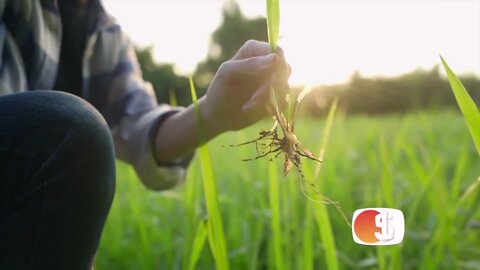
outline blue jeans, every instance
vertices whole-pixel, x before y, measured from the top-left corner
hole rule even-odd
[[[89,269],[92,264],[107,215],[113,199],[115,184],[115,165],[113,145],[109,129],[101,115],[89,104],[76,96],[56,91],[32,91],[24,93],[13,94],[0,97],[0,269],[45,269],[54,270]]]

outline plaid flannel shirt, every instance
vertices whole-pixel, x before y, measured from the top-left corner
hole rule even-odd
[[[158,164],[153,155],[151,138],[151,134],[156,127],[166,116],[180,109],[158,104],[151,85],[143,80],[133,46],[120,27],[104,10],[99,0],[89,0],[93,2],[96,15],[94,23],[88,30],[86,46],[82,62],[82,83],[81,96],[95,107],[105,118],[110,127],[113,136],[117,158],[125,161],[131,164],[144,184],[148,187],[156,190],[170,188],[184,178],[189,158],[180,159],[167,164]],[[60,14],[56,0],[0,0],[0,95],[40,89],[52,89],[56,78],[60,53],[62,28]]]

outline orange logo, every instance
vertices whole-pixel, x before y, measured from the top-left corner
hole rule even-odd
[[[367,208],[365,209],[360,209],[355,211],[352,223],[352,230],[354,241],[357,243],[367,245],[391,245],[401,243],[404,235],[404,219],[403,214],[400,210],[387,208]]]

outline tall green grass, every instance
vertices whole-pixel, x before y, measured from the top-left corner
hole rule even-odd
[[[268,37],[269,43],[272,49],[272,51],[275,51],[277,47],[278,43],[279,36],[280,16],[280,9],[279,0],[266,0],[267,19],[267,23]]]
[[[209,221],[205,220],[204,221],[199,223],[195,238],[192,244],[191,252],[189,256],[189,258],[188,269],[191,270],[195,269],[198,260],[200,256],[204,246],[205,241],[207,237],[208,229],[208,222]]]
[[[478,153],[480,156],[480,113],[477,107],[472,99],[469,95],[462,83],[450,68],[443,58],[441,56],[441,61],[444,68],[446,72],[452,89],[458,104],[463,114],[469,130],[472,137]]]
[[[218,198],[217,185],[214,176],[210,156],[206,144],[202,144],[199,148],[201,163],[202,179],[208,217],[204,224],[207,236],[217,269],[229,270],[229,265],[226,244],[221,215],[219,207]],[[195,107],[196,119],[198,128],[199,140],[200,142],[204,142],[205,137],[200,115],[200,110],[198,103],[195,88],[191,77],[189,81],[191,92],[192,100]],[[205,234],[200,224],[199,227],[196,238],[197,242],[192,252],[200,253],[199,250],[202,236],[198,234]],[[192,258],[192,265],[196,261]]]
[[[280,7],[279,0],[266,0],[267,26],[268,39],[272,52],[276,52],[278,44],[279,37],[280,17]],[[281,112],[280,103],[277,91],[279,89],[275,89],[273,85],[270,85],[269,98],[269,104],[274,112],[273,112],[282,127]]]
[[[313,202],[313,207],[314,215],[322,242],[324,245],[326,264],[329,269],[334,270],[339,269],[334,233],[333,232],[329,214],[325,203],[317,203]],[[323,132],[318,157],[324,162],[328,162],[325,155],[330,137],[334,119],[337,108],[337,100],[335,100],[328,114]],[[315,181],[315,179],[319,187],[319,192],[323,193],[327,192],[322,189],[322,184],[320,176],[320,169],[323,164],[316,163],[314,174],[309,176]]]
[[[442,235],[449,235],[453,230],[457,216],[463,209],[463,208],[468,200],[471,205],[477,203],[478,191],[480,188],[480,176],[478,179],[470,184],[466,189],[461,197],[458,197],[458,177],[453,182],[452,189],[454,192],[450,194],[450,203],[455,205],[456,207],[447,211],[441,228],[435,236],[434,240],[430,245],[430,249],[433,254],[434,263],[440,264],[442,257],[442,247],[449,246],[456,249],[457,244],[455,239],[445,239]],[[480,156],[480,113],[476,105],[461,82],[442,57],[440,57],[443,66],[446,72],[453,92],[471,135],[478,154]],[[463,165],[464,160],[463,156],[459,160]]]
[[[325,121],[309,120],[297,125],[298,135],[307,146],[320,145],[320,157],[324,159],[321,172],[319,165],[306,162],[304,168],[306,177],[315,182],[323,194],[340,202],[345,212],[349,214],[361,207],[384,206],[402,209],[406,217],[406,237],[400,246],[374,248],[356,245],[351,238],[351,232],[342,215],[334,208],[322,203],[315,203],[303,196],[297,175],[291,174],[285,178],[278,175],[279,160],[268,163],[264,160],[248,163],[239,162],[242,158],[255,155],[250,148],[225,149],[218,146],[242,141],[255,136],[264,123],[242,132],[223,136],[212,144],[213,163],[206,145],[199,148],[199,155],[190,167],[187,183],[178,189],[157,194],[146,191],[128,166],[119,163],[119,188],[106,227],[97,262],[97,269],[213,269],[314,269],[480,269],[480,231],[470,225],[480,221],[479,197],[478,156],[470,143],[460,115],[450,112],[416,113],[403,116],[373,117],[352,117],[347,120],[340,114],[333,125],[335,105]],[[442,59],[456,98],[463,113],[478,153],[478,110],[457,78]],[[272,49],[277,47],[279,17],[278,1],[268,1],[269,33]],[[194,105],[196,98],[194,86],[190,80]],[[197,119],[201,135],[201,123],[196,105]],[[214,169],[219,177],[218,183],[214,175]],[[204,247],[207,240],[210,252]],[[231,249],[227,251],[227,241]]]
[[[269,161],[244,162],[239,160],[256,155],[252,147],[222,148],[221,145],[244,142],[272,124],[269,120],[240,132],[228,133],[209,143],[212,173],[216,176],[218,202],[224,228],[225,241],[228,245],[227,256],[230,269],[276,269],[273,222],[277,223],[281,233],[279,244],[283,264],[291,269],[328,269],[336,263],[339,269],[471,269],[480,266],[480,230],[471,226],[480,219],[478,188],[472,187],[472,181],[478,178],[478,156],[461,115],[453,111],[435,111],[378,117],[350,116],[346,118],[339,114],[335,117],[323,165],[318,180],[323,194],[340,202],[343,210],[349,215],[357,208],[382,206],[387,200],[381,183],[385,168],[385,157],[389,162],[389,177],[394,189],[392,197],[394,207],[403,210],[406,221],[406,235],[403,243],[396,247],[375,248],[357,245],[353,242],[350,229],[335,208],[325,205],[335,248],[330,248],[322,233],[327,229],[319,224],[313,210],[315,204],[304,197],[298,185],[297,175],[292,172],[286,179],[278,173],[282,160],[274,161],[278,191],[279,214],[274,222],[270,192]],[[191,258],[199,254],[194,269],[218,269],[205,237],[205,245],[201,245],[202,233],[197,233],[199,226],[211,215],[206,215],[206,199],[203,188],[201,156],[197,155],[190,166],[186,183],[173,190],[158,193],[146,190],[128,165],[118,163],[117,192],[107,222],[97,258],[96,270],[111,269],[189,269]],[[303,119],[297,123],[298,136],[308,148],[320,145],[324,137],[325,120]],[[315,162],[306,161],[306,174],[314,171]],[[333,249],[336,255],[329,255]]]

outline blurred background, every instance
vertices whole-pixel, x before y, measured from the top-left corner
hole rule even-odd
[[[207,144],[212,165],[205,165],[197,154],[190,165],[186,182],[169,191],[153,192],[143,187],[130,166],[119,161],[117,168],[117,188],[113,205],[106,224],[96,261],[96,270],[215,269],[215,257],[207,240],[211,234],[200,229],[210,220],[205,201],[217,197],[224,228],[224,237],[230,269],[308,270],[321,269],[413,269],[480,269],[480,172],[479,157],[440,63],[440,54],[459,76],[475,102],[480,106],[480,1],[444,0],[376,0],[348,1],[280,0],[281,10],[280,43],[292,68],[290,82],[294,92],[311,85],[314,89],[302,104],[303,117],[296,126],[296,134],[302,144],[316,154],[325,152],[319,176],[314,173],[317,163],[303,159],[304,179],[293,169],[286,178],[281,173],[283,156],[269,163],[267,158],[244,163],[242,159],[258,156],[254,145],[231,148],[222,146],[239,144],[258,137],[259,131],[271,128],[272,120],[268,119],[242,131],[225,133]],[[233,55],[247,39],[267,40],[265,0],[224,1],[216,0],[103,0],[105,7],[119,22],[135,43],[144,78],[152,83],[160,103],[187,105],[191,103],[187,76],[193,76],[198,92],[204,93],[218,66]],[[387,207],[401,209],[405,215],[406,232],[403,244],[381,247],[361,246],[353,242],[351,229],[334,206],[310,201],[301,191],[304,181],[314,182],[323,195],[338,202],[348,219],[358,208]],[[217,196],[204,196],[205,170],[212,170],[217,184]],[[339,106],[326,144],[326,114],[337,97]]]
[[[443,56],[457,73],[462,75],[464,84],[477,102],[480,98],[480,1],[376,1],[372,0],[362,1],[304,1],[283,0],[281,10],[280,43],[292,68],[291,87],[315,86],[315,90],[304,108],[311,114],[322,114],[334,98],[338,97],[342,108],[351,113],[378,113],[413,110],[421,108],[449,106],[454,105],[444,74],[439,68],[439,55]],[[144,78],[152,83],[161,102],[168,102],[170,93],[174,92],[180,106],[191,102],[188,90],[187,77],[192,75],[202,93],[220,64],[233,56],[239,47],[248,39],[267,40],[264,1],[245,0],[241,1],[219,0],[192,1],[146,0],[138,1],[104,0],[105,7],[119,22],[138,47],[138,56],[144,72]]]

